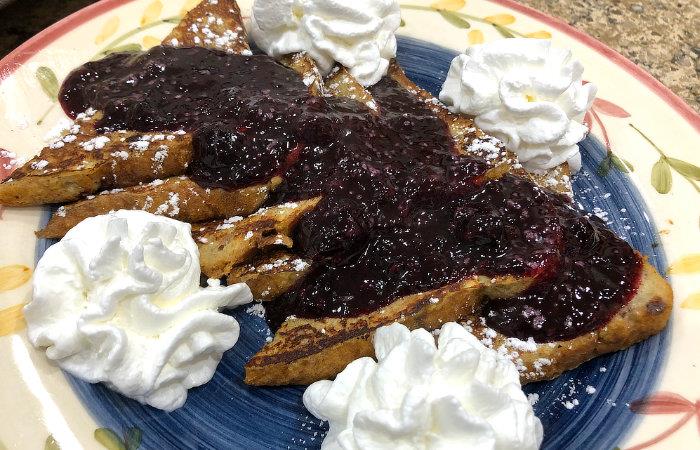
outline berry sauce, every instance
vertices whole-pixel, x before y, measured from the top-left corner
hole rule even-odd
[[[194,155],[187,174],[202,186],[234,189],[277,175],[285,180],[272,195],[269,204],[323,196],[317,207],[303,217],[293,233],[295,254],[312,261],[310,271],[292,290],[266,305],[268,321],[274,330],[290,315],[308,318],[356,316],[378,310],[402,296],[429,290],[475,275],[530,277],[535,281],[529,289],[515,297],[485,300],[482,311],[489,326],[506,335],[541,342],[569,339],[601,327],[634,295],[642,261],[631,247],[607,229],[601,221],[573,208],[568,199],[541,189],[528,180],[507,174],[491,180],[485,161],[459,154],[445,124],[420,101],[387,76],[371,89],[379,114],[352,100],[311,96],[299,76],[265,55],[242,56],[198,48],[155,47],[142,54],[115,54],[73,70],[60,89],[61,104],[71,117],[91,107],[104,113],[96,125],[101,130],[172,131],[182,129],[193,133]]]

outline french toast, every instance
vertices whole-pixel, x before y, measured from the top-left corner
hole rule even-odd
[[[239,221],[217,222],[195,227],[194,236],[198,243],[202,273],[211,278],[221,278],[229,274],[233,268],[249,261],[263,250],[273,247],[292,247],[292,241],[289,236],[302,216],[313,209],[321,199],[317,197],[297,202],[280,204],[262,209]]]
[[[0,184],[0,204],[8,206],[30,206],[74,201],[103,189],[123,188],[140,183],[182,174],[191,158],[192,146],[190,135],[181,133],[162,133],[112,132],[100,134],[95,129],[94,124],[102,115],[98,112],[88,110],[88,114],[79,114],[75,121],[67,126],[66,132],[26,163],[14,171],[11,176]]]
[[[28,178],[26,185],[12,196],[17,205],[71,201],[108,187],[127,187],[60,208],[41,236],[58,237],[83,218],[121,208],[139,208],[193,222],[223,219],[192,227],[201,253],[202,272],[211,277],[227,277],[229,282],[247,281],[258,298],[268,301],[276,336],[246,365],[246,382],[257,385],[303,384],[334,376],[356,357],[372,355],[371,338],[377,327],[398,321],[408,326],[434,329],[449,321],[468,321],[476,334],[500,344],[516,342],[508,335],[487,328],[489,317],[483,316],[486,306],[523,296],[561,269],[566,220],[557,221],[566,204],[556,193],[572,193],[566,166],[537,178],[519,168],[516,158],[497,141],[477,129],[469,117],[454,114],[408,79],[394,60],[384,81],[366,90],[341,66],[323,79],[309,56],[298,54],[282,58],[282,64],[296,72],[312,98],[300,97],[306,109],[296,110],[308,120],[288,135],[290,150],[274,161],[275,169],[229,186],[200,186],[196,178],[180,178],[197,159],[191,133],[179,134],[182,150],[167,175],[149,173],[123,180],[122,185],[104,184],[127,176],[115,169],[117,148],[103,156],[108,164],[93,164],[93,173],[57,184],[40,183],[19,171],[15,181]],[[360,253],[368,251],[365,241],[378,247],[398,235],[410,249],[415,232],[424,220],[430,226],[419,229],[431,234],[436,223],[452,227],[450,233],[436,233],[435,239],[450,244],[450,234],[471,236],[474,241],[501,237],[479,234],[482,229],[520,238],[527,252],[518,253],[517,245],[511,245],[505,259],[488,254],[500,264],[479,266],[435,280],[419,278],[434,264],[448,264],[452,256],[449,244],[415,258],[390,252],[372,272],[401,287],[373,300],[379,306],[357,310],[345,317],[334,314],[324,315],[323,303],[314,317],[306,317],[284,309],[284,302],[326,275],[339,276],[347,285],[363,283],[364,279],[336,271],[328,275],[327,268],[350,267]],[[550,378],[601,353],[624,348],[664,328],[671,309],[671,288],[639,254],[629,253],[629,271],[635,270],[635,283],[617,311],[600,326],[570,339],[548,339],[520,356],[524,382]],[[175,48],[206,47],[238,56],[250,53],[238,8],[234,1],[201,2],[162,43]],[[507,204],[518,196],[518,188],[501,197],[503,212],[476,204],[450,209],[453,219],[430,222],[441,202],[459,204],[459,196],[478,198],[488,189],[498,193],[499,186],[525,186],[534,197],[529,213],[545,212],[527,228],[521,220],[524,212]],[[401,176],[384,184],[371,184],[364,192],[345,191],[340,179],[321,180],[314,163],[359,171],[361,177]],[[222,130],[220,138],[227,143],[246,139],[257,130],[253,123]],[[372,152],[385,151],[397,142],[413,153],[390,155],[388,166],[373,166]],[[362,198],[361,207],[392,209],[387,217],[361,216],[352,196]],[[324,162],[322,150],[346,146],[343,158]],[[408,229],[400,229],[400,218],[414,207],[420,208]],[[70,194],[39,194],[37,187],[60,186]],[[412,127],[430,125],[425,136],[412,136]],[[414,195],[407,207],[393,190],[398,184],[403,196]],[[401,286],[403,275],[421,280],[416,286]],[[69,164],[63,165],[50,182],[70,174]],[[100,135],[90,130],[75,142],[89,141]],[[432,159],[423,163],[420,148],[424,146]],[[162,184],[138,185],[169,176]],[[0,204],[3,193],[13,191],[0,183]],[[297,116],[287,112],[279,117],[288,121]],[[509,256],[522,258],[511,268]],[[315,132],[329,130],[330,139]],[[173,193],[177,193],[177,212],[174,207]],[[267,208],[249,214],[264,203]],[[459,248],[470,258],[469,248]],[[413,116],[405,126],[404,115]]]
[[[229,272],[227,279],[228,283],[233,284],[241,282],[247,284],[256,299],[263,301],[273,300],[288,291],[301,279],[306,275],[311,262],[300,258],[286,250],[276,250],[271,253],[261,252],[264,256],[259,257],[248,263],[234,266]]]
[[[234,54],[251,54],[247,33],[243,23],[239,6],[235,1],[229,0],[205,1],[201,2],[191,9],[162,41],[163,45],[175,47],[202,47]]]
[[[291,317],[285,320],[275,334],[273,340],[265,345],[246,365],[246,383],[253,385],[309,384],[319,380],[332,378],[344,369],[348,363],[360,357],[373,356],[372,335],[377,328],[397,321],[412,329],[421,328],[431,330],[439,328],[444,323],[453,321],[457,318],[472,316],[478,309],[480,298],[491,289],[497,289],[502,296],[525,289],[534,280],[530,278],[505,276],[496,279],[486,278],[471,278],[433,290],[400,298],[381,309],[358,317],[310,319]]]
[[[392,312],[389,308],[357,318],[326,318],[314,320],[293,317],[284,321],[273,339],[246,366],[246,381],[251,384],[304,384],[333,376],[354,358],[372,355],[370,332],[378,326],[397,320],[404,321],[411,327],[437,328],[445,320],[437,313],[433,315],[417,308],[414,314],[405,302],[410,302],[409,298],[402,298],[391,304],[402,305]],[[520,366],[524,383],[551,378],[600,354],[624,348],[660,331],[668,320],[672,304],[672,294],[668,285],[644,258],[637,292],[627,305],[616,314],[601,330],[567,341],[550,342],[538,345],[539,352],[528,352]],[[286,277],[289,271],[284,261],[278,270],[275,264],[278,260],[273,256],[263,263],[237,269],[229,275],[229,282],[245,280],[256,286],[256,290],[267,294],[263,299],[269,299],[271,293],[283,292],[300,278],[295,270],[293,278]],[[396,64],[392,64],[389,76],[399,81],[405,88],[421,98],[449,125],[453,136],[464,140],[464,149],[479,150],[479,146],[470,146],[470,140],[485,138],[468,118],[453,115],[426,93],[413,85]],[[526,175],[542,186],[568,195],[571,189],[568,168],[562,166],[542,175]],[[465,295],[463,302],[476,310],[483,299],[490,297],[488,289],[467,288],[458,284],[457,291],[462,287]],[[501,150],[495,157],[481,153],[481,156],[494,161],[496,165],[513,165],[513,155]],[[487,288],[504,291],[497,295],[505,297],[518,291],[495,279],[495,283],[487,284]],[[430,297],[438,304],[443,302],[442,292]],[[627,327],[622,335],[607,330],[621,330],[621,324]],[[453,314],[446,320],[454,320],[459,314]],[[524,282],[517,287],[523,289],[529,285]],[[523,176],[524,171],[510,170]],[[634,317],[630,316],[630,311],[636,311]]]
[[[218,217],[227,217],[250,214],[258,210],[267,199],[270,191],[282,181],[278,177],[274,177],[267,182],[234,190],[215,188],[204,188],[185,176],[159,180],[143,185],[109,191],[59,208],[51,217],[44,229],[38,231],[37,236],[43,238],[60,238],[84,219],[120,209],[147,211],[154,214],[167,216],[177,220],[192,223],[203,222]]]
[[[665,327],[671,314],[673,294],[669,285],[649,263],[645,257],[636,295],[601,328],[571,339],[544,343],[527,342],[506,336],[488,327],[483,316],[475,316],[466,320],[465,326],[486,345],[514,362],[520,373],[522,383],[554,379],[567,370],[572,369],[597,356],[619,350],[630,346],[662,331]]]
[[[192,159],[193,145],[192,135],[179,129],[172,132],[101,131],[95,126],[103,116],[102,112],[89,109],[87,113],[79,113],[74,122],[69,125],[66,133],[13,173],[11,178],[0,184],[0,204],[20,206],[81,201],[61,208],[38,235],[47,238],[60,238],[73,226],[86,218],[118,209],[141,209],[158,214],[162,213],[179,220],[191,222],[199,222],[241,214],[249,214],[258,209],[267,198],[266,194],[279,180],[274,178],[237,190],[205,189],[189,179],[183,178]],[[164,45],[175,47],[195,46],[223,51],[233,54],[251,54],[237,3],[228,0],[215,3],[203,2],[192,9],[163,41]],[[101,190],[105,190],[101,195],[91,196]]]
[[[484,318],[468,311],[478,312],[481,299],[493,295],[503,298],[527,288],[527,280],[510,278],[494,280],[473,279],[426,293],[401,298],[385,309],[359,318],[313,320],[294,317],[284,322],[271,341],[246,364],[246,383],[254,385],[309,384],[319,380],[332,378],[354,359],[374,356],[371,339],[376,328],[397,321],[411,328],[439,329],[444,322],[454,321],[456,316],[465,318],[464,325],[486,345],[514,362],[519,371],[522,384],[556,378],[564,371],[572,369],[597,356],[626,348],[659,332],[665,327],[671,311],[672,293],[669,286],[649,264],[645,263],[637,295],[602,328],[570,340],[541,343],[528,342],[506,336],[486,326]],[[274,292],[278,284],[265,278],[273,287],[262,288]]]

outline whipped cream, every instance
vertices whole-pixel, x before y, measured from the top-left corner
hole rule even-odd
[[[570,51],[552,47],[551,41],[539,39],[504,39],[485,44],[471,46],[453,60],[439,97],[452,111],[474,116],[476,125],[502,141],[508,149],[514,152],[525,169],[537,173],[542,173],[567,161],[573,172],[578,171],[582,164],[577,143],[584,139],[589,130],[582,123],[585,112],[590,108],[598,88],[591,84],[582,84],[583,66],[573,58]]]
[[[253,297],[245,283],[221,288],[217,280],[210,280],[207,288],[200,288],[199,251],[191,236],[191,225],[140,211],[120,211],[84,220],[68,232],[62,240],[49,248],[39,262],[34,273],[33,299],[24,309],[29,339],[34,346],[46,348],[46,355],[69,373],[93,383],[100,382],[127,396],[160,409],[171,411],[183,405],[189,388],[201,385],[210,380],[224,352],[235,344],[239,336],[239,325],[233,317],[217,312],[220,308],[231,307],[250,302]]]
[[[396,43],[395,32],[401,24],[400,9],[397,0],[255,0],[251,16],[251,35],[258,47],[270,56],[277,57],[292,53],[305,51],[317,62],[319,69],[325,76],[337,62],[346,67],[361,84],[368,86],[375,84],[386,74],[390,60],[396,56]]]
[[[365,357],[351,363],[332,381],[323,380],[309,386],[303,396],[304,405],[316,417],[329,422],[329,431],[322,445],[322,449],[392,448],[396,449],[461,448],[498,449],[537,449],[543,438],[542,426],[521,388],[517,369],[514,364],[486,347],[456,322],[442,326],[436,347],[434,335],[423,329],[410,331],[403,325],[396,323],[376,330],[374,345],[377,360]]]

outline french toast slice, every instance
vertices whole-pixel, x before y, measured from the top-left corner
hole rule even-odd
[[[673,297],[670,286],[644,258],[638,287],[632,299],[616,313],[604,327],[570,340],[542,343],[524,342],[496,332],[485,325],[485,319],[477,315],[482,303],[487,298],[508,298],[525,290],[536,280],[531,277],[476,277],[428,292],[406,296],[377,311],[359,317],[311,319],[291,317],[284,321],[273,337],[246,365],[246,383],[253,385],[309,384],[318,380],[332,378],[354,359],[373,355],[372,339],[374,331],[379,327],[397,321],[411,328],[439,329],[444,322],[465,321],[465,326],[488,346],[514,361],[520,373],[522,383],[549,380],[597,356],[626,348],[664,330],[671,312]],[[271,292],[280,292],[278,280],[261,276],[255,280]]]
[[[665,328],[672,310],[673,294],[670,286],[644,257],[638,288],[634,297],[620,309],[604,327],[569,340],[542,343],[526,342],[505,336],[486,326],[484,318],[478,315],[466,320],[465,326],[485,344],[512,360],[520,372],[521,382],[526,383],[553,379],[566,371],[577,367],[587,361],[600,355],[624,349],[660,332]]]
[[[293,317],[288,318],[275,333],[273,340],[264,346],[246,365],[245,383],[253,385],[309,384],[322,379],[332,378],[341,371],[353,360],[365,356],[373,356],[372,337],[376,328],[396,322],[402,323],[412,329],[418,328],[435,329],[460,317],[466,317],[478,310],[481,297],[488,294],[507,296],[524,290],[533,282],[533,278],[505,276],[493,278],[474,277],[426,292],[405,296],[376,311],[359,317],[345,318],[306,319]]]
[[[243,22],[239,6],[235,0],[203,0],[187,13],[182,19],[162,41],[163,45],[175,47],[203,47],[215,50],[219,50],[234,54],[250,55],[251,51],[248,42],[248,37]]]
[[[27,206],[70,202],[100,191],[127,187],[184,174],[192,157],[192,135],[178,130],[146,133],[125,130],[101,133],[94,126],[101,116],[100,111],[89,111],[78,115],[75,121],[67,126],[67,132],[41,151],[38,155],[16,170],[11,177],[0,184],[0,204],[11,206]],[[229,0],[221,0],[216,2],[204,1],[188,12],[182,20],[163,41],[163,45],[174,46],[195,46],[224,51],[235,54],[251,54],[237,2]],[[147,202],[145,197],[140,199],[141,204]],[[131,195],[137,195],[137,190]]]
[[[302,216],[313,209],[320,200],[320,196],[296,202],[285,203],[261,209],[247,217],[237,221],[214,222],[200,227],[195,227],[193,234],[198,243],[202,273],[211,278],[220,278],[228,275],[237,266],[247,263],[267,249],[278,247],[292,247],[291,232]]]
[[[308,273],[312,262],[302,259],[286,250],[278,251],[258,257],[250,263],[236,266],[230,271],[227,277],[228,284],[246,283],[251,290],[254,298],[263,301],[273,300],[288,291]]]
[[[234,190],[215,188],[204,188],[187,177],[173,177],[165,180],[157,180],[145,185],[109,191],[99,195],[61,207],[52,216],[44,229],[36,233],[39,238],[61,238],[72,228],[84,219],[121,209],[146,211],[154,214],[167,216],[177,220],[192,223],[202,222],[217,218],[252,214],[267,200],[269,194],[282,180],[278,177],[274,177],[267,182]]]
[[[181,176],[186,170],[192,158],[192,138],[190,133],[178,132],[164,135],[169,139],[174,135],[184,142],[175,153],[162,147],[153,157],[147,153],[139,164],[134,164],[125,171],[120,168],[136,160],[129,155],[114,152],[104,153],[107,157],[105,167],[112,167],[110,176],[118,180],[124,178],[123,174],[128,174],[130,179],[119,184],[109,183],[107,187],[125,187],[120,190],[111,190],[96,196],[91,196],[75,204],[65,206],[53,215],[46,228],[39,233],[40,237],[58,238],[64,235],[70,228],[86,218],[118,209],[140,209],[157,214],[163,214],[182,221],[199,222],[221,219],[240,214],[247,215],[258,209],[266,199],[270,191],[280,183],[279,178],[274,177],[266,182],[231,190],[212,188],[203,188],[193,181]],[[235,2],[225,1],[212,3],[206,1],[193,8],[163,41],[164,45],[175,46],[185,46],[194,45],[228,52],[234,54],[249,54],[250,50],[238,7]],[[146,160],[161,170],[152,176],[140,176],[147,166]],[[144,186],[138,184],[154,179],[155,183]],[[95,189],[83,189],[82,193],[92,193]],[[127,132],[116,134],[127,136],[135,133]],[[153,133],[149,136],[163,137],[163,134]],[[114,161],[115,154],[123,156]]]
[[[125,131],[100,134],[95,131],[94,124],[100,117],[99,111],[91,114],[82,114],[73,122],[67,125],[67,132],[22,166],[16,169],[11,176],[0,184],[0,204],[8,206],[30,206],[74,201],[102,189],[111,189],[132,186],[138,183],[183,174],[190,160],[192,152],[191,136],[182,132],[168,133],[145,133]]]

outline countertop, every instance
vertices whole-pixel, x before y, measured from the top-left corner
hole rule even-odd
[[[524,4],[561,19],[605,43],[642,67],[667,86],[700,113],[700,0],[659,0],[655,1],[607,0],[519,0]],[[18,0],[0,10],[0,58],[39,31],[65,16],[93,2],[92,0]]]

